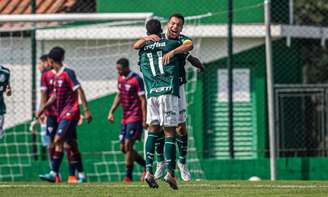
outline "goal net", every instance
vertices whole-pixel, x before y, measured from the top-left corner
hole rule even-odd
[[[10,69],[11,73],[10,81],[13,91],[13,96],[4,98],[8,109],[5,118],[5,135],[0,141],[0,181],[37,180],[38,174],[47,172],[50,168],[46,157],[42,151],[41,133],[39,127],[35,132],[31,132],[30,125],[33,118],[33,109],[39,104],[40,92],[39,84],[41,74],[35,67],[33,72],[32,58],[36,57],[35,62],[43,54],[47,53],[52,47],[59,46],[63,47],[66,51],[64,63],[75,70],[80,81],[86,93],[94,120],[90,125],[84,123],[78,127],[78,138],[86,173],[89,181],[115,181],[122,180],[125,174],[124,155],[120,152],[118,138],[120,127],[121,109],[115,115],[115,123],[110,125],[107,121],[107,115],[115,94],[117,81],[116,62],[121,57],[129,58],[132,71],[139,72],[137,51],[132,48],[132,43],[137,39],[145,35],[145,21],[152,15],[148,13],[137,14],[125,14],[82,16],[76,18],[72,15],[31,17],[11,16],[5,20],[0,17],[0,64]],[[197,150],[194,135],[195,131],[192,125],[193,119],[192,115],[188,114],[189,149],[187,162],[194,179],[205,179],[198,155],[200,154]],[[198,76],[197,70],[187,65],[188,75],[188,81],[186,87],[188,110],[193,107]],[[193,17],[186,20],[185,29],[192,33],[192,27],[199,25],[200,17]],[[201,38],[196,38],[194,44],[193,55],[199,55]],[[36,55],[32,56],[33,44],[31,36],[34,29],[36,36]],[[134,175],[136,181],[141,174],[143,169],[135,164]],[[67,176],[67,166],[64,162],[61,168],[62,177]],[[142,143],[137,143],[136,148],[142,155],[143,147]],[[166,22],[163,18],[163,28]]]

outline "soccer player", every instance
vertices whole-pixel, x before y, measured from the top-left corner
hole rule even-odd
[[[32,121],[31,126],[31,131],[35,133],[35,127],[37,122],[41,123],[40,124],[41,130],[40,134],[41,136],[42,147],[41,152],[43,161],[46,157],[47,149],[49,149],[50,144],[53,140],[53,136],[52,134],[51,136],[49,131],[52,131],[54,126],[50,124],[53,122],[56,122],[56,112],[54,106],[53,106],[47,110],[45,114],[45,116],[41,116],[38,120]],[[40,105],[44,104],[49,95],[52,94],[53,89],[53,85],[52,85],[54,77],[54,72],[51,72],[51,70],[48,74],[47,72],[52,69],[49,65],[47,59],[48,55],[44,54],[39,58],[38,69],[40,71],[41,75],[41,94]],[[48,122],[47,116],[49,116],[49,124],[47,124],[47,120]],[[48,151],[49,155],[50,151]],[[49,127],[46,126],[49,125]],[[50,155],[49,158],[51,158]]]
[[[3,94],[6,93],[6,96],[11,96],[12,92],[10,84],[10,71],[9,69],[5,67],[0,65],[0,139],[2,139],[5,134],[5,131],[3,127],[4,123],[4,116],[6,112],[6,106],[4,100]]]
[[[179,124],[176,130],[177,131],[177,135],[176,139],[178,147],[179,153],[179,160],[178,165],[180,173],[182,180],[187,181],[191,181],[191,175],[187,167],[186,162],[186,158],[188,147],[188,134],[186,128],[186,98],[185,94],[184,85],[187,81],[186,82],[186,77],[185,64],[187,59],[193,66],[198,68],[202,71],[204,71],[204,67],[198,58],[195,57],[188,53],[184,53],[182,54],[178,54],[179,64]],[[192,40],[184,35],[180,34],[183,28],[184,22],[184,17],[180,14],[172,14],[169,18],[167,25],[167,31],[164,36],[168,39],[178,40],[181,45],[187,47],[192,45]],[[163,175],[165,168],[165,163],[163,157],[163,138],[159,138],[157,144],[156,151],[158,160],[155,175],[155,179],[160,179]],[[171,58],[170,53],[165,57],[162,58]]]
[[[55,103],[46,109],[44,114],[38,119],[41,125],[42,142],[45,146],[48,140],[48,151],[50,166],[51,168],[52,158],[52,153],[54,153],[54,141],[55,133],[58,127],[57,117],[58,117],[57,109]],[[48,56],[49,55],[45,54],[40,57],[40,62],[38,66],[39,71],[42,73],[41,78],[41,95],[40,108],[45,104],[52,94],[54,94],[54,83],[56,75],[56,71],[52,68],[48,62]],[[75,172],[76,170],[74,166],[71,161],[71,150],[69,145],[65,145],[66,156],[68,160],[69,173],[70,175],[68,181],[69,183],[74,182]],[[46,135],[42,135],[44,128]],[[44,177],[44,175],[40,175],[40,178]],[[34,125],[31,124],[32,128],[36,126]]]
[[[136,140],[140,140],[142,132],[142,129],[147,127],[146,122],[146,103],[144,87],[143,81],[141,77],[137,74],[131,71],[129,67],[129,62],[127,58],[122,58],[117,61],[118,81],[118,92],[116,95],[108,114],[108,119],[112,124],[114,121],[114,113],[120,103],[122,105],[123,113],[123,117],[121,123],[121,129],[119,137],[120,143],[120,147],[121,151],[125,154],[126,170],[126,175],[122,182],[128,183],[132,181],[133,166],[134,160],[145,169],[146,165],[145,161],[141,155],[137,153],[134,149],[134,144]],[[140,178],[143,180],[144,175]]]
[[[167,173],[164,179],[173,189],[178,189],[178,188],[174,173],[176,163],[175,130],[178,123],[178,102],[179,92],[178,61],[174,55],[190,50],[190,48],[180,45],[178,41],[174,40],[170,40],[159,37],[162,32],[160,21],[152,19],[146,23],[147,36],[136,41],[133,46],[135,49],[139,49],[139,65],[145,81],[147,93],[147,124],[149,125],[147,141],[146,142],[146,163],[147,173],[145,179],[148,184],[151,188],[158,188],[158,185],[154,177],[152,169],[155,145],[156,141],[161,134],[161,127],[163,127],[165,136],[164,152],[164,156],[167,163]],[[164,57],[168,55],[165,59]]]
[[[73,70],[64,66],[62,62],[64,58],[65,50],[60,47],[55,47],[48,53],[48,63],[52,66],[56,73],[53,85],[54,85],[54,89],[53,93],[44,105],[43,104],[37,114],[37,118],[41,116],[44,112],[47,109],[54,104],[57,112],[57,117],[58,127],[55,132],[54,143],[54,149],[52,155],[52,171],[48,174],[40,176],[41,179],[51,182],[61,182],[59,175],[59,169],[62,161],[64,145],[64,141],[70,147],[71,151],[70,162],[78,172],[79,182],[85,181],[85,176],[83,172],[83,167],[80,153],[78,149],[76,128],[80,115],[78,97],[80,97],[84,111],[84,115],[88,121],[88,123],[92,121],[92,117],[89,111],[84,92]],[[73,172],[70,172],[71,178]]]

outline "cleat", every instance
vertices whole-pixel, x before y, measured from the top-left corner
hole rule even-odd
[[[181,177],[183,181],[190,181],[191,179],[191,174],[189,170],[188,169],[186,164],[181,164],[183,163],[178,162],[178,169],[179,167]]]
[[[157,188],[159,187],[153,175],[148,172],[147,172],[145,177],[145,181],[146,181],[150,188]]]
[[[87,182],[86,176],[84,174],[80,174],[79,173],[77,182],[79,183],[83,183]]]
[[[56,173],[52,171],[51,172],[46,174],[40,175],[39,176],[40,179],[46,181],[53,183],[60,183],[61,181],[61,179],[59,175],[56,175]]]
[[[123,183],[131,183],[132,181],[132,179],[128,177],[126,177],[123,179]]]
[[[164,178],[164,181],[167,182],[172,189],[177,190],[178,188],[176,180],[177,179],[170,174],[168,172]]]
[[[165,167],[166,167],[165,165],[165,161],[160,161],[162,162],[157,162],[156,169],[154,176],[156,180],[157,180],[161,179],[164,175]]]
[[[77,176],[69,176],[67,182],[70,184],[77,184],[78,182],[77,178],[75,177]]]

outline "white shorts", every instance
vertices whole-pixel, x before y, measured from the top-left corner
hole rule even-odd
[[[184,85],[180,85],[179,90],[179,94],[180,96],[178,100],[179,113],[179,117],[178,122],[179,124],[182,123],[186,122],[186,108],[187,110],[186,97],[184,87]]]
[[[173,95],[162,95],[158,97],[151,97],[147,99],[147,124],[152,125],[158,125],[168,127],[176,127],[178,124],[179,109],[178,106],[178,97]]]

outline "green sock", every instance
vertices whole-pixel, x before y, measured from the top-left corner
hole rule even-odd
[[[176,163],[176,148],[175,141],[176,141],[175,137],[165,137],[165,141],[164,150],[165,159],[168,165],[167,166],[168,173],[169,171],[173,177],[174,175],[174,174]]]
[[[161,162],[164,161],[164,151],[165,137],[163,132],[162,131],[156,142],[156,150],[157,162]]]
[[[182,164],[186,164],[186,158],[188,147],[188,135],[187,133],[184,135],[179,135],[178,133],[177,138],[178,139],[176,139],[179,151],[179,162]]]
[[[155,132],[149,132],[148,135],[146,142],[146,148],[145,146],[146,156],[146,171],[151,173],[151,174],[153,173],[152,170],[154,156],[155,148],[155,144],[159,134]]]

